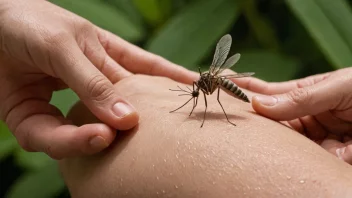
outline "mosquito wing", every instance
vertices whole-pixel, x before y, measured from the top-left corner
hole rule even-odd
[[[228,69],[235,65],[239,60],[241,56],[240,55],[238,52],[237,54],[236,54],[232,56],[228,59],[227,59],[225,63],[220,67],[219,68],[214,74],[214,75],[218,75],[219,74],[226,69]]]
[[[220,75],[217,77],[232,78],[236,78],[249,77],[255,74],[254,72],[248,72],[244,73],[231,74],[225,75]]]
[[[217,44],[215,52],[212,63],[209,70],[211,74],[217,73],[217,72],[219,69],[224,63],[228,55],[232,43],[232,39],[230,35],[228,33],[221,38]]]

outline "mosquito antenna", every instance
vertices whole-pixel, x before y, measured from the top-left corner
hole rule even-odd
[[[183,90],[180,86],[176,86],[180,89],[179,90],[171,89],[168,90],[173,91],[185,92],[191,94],[192,92],[192,90],[191,90],[187,87],[190,91],[188,91],[184,89]]]
[[[179,86],[177,86],[179,89],[184,91],[186,92],[188,91],[183,89]],[[191,92],[192,92],[188,87],[187,87],[190,91]]]
[[[190,98],[185,104],[184,104],[178,108],[172,111],[169,112],[171,113],[177,111],[177,110],[182,108],[183,107],[188,103],[190,102],[188,101],[190,101],[195,97]]]
[[[185,92],[190,94],[192,93],[184,90],[178,90],[170,89],[168,90],[172,91]]]

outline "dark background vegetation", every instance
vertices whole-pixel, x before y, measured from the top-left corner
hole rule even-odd
[[[233,69],[238,72],[256,72],[256,77],[269,81],[283,81],[347,67],[352,64],[352,17],[350,5],[351,1],[343,0],[52,0],[52,2],[84,17],[96,24],[147,50],[160,55],[183,66],[196,71],[200,65],[205,71],[211,62],[216,43],[220,37],[227,33],[231,34],[233,38],[233,45],[230,53],[241,53],[241,61]],[[0,197],[23,198],[70,197],[57,170],[56,163],[41,153],[28,153],[21,150],[16,141],[2,122],[0,128]],[[77,96],[70,90],[64,90],[54,94],[52,102],[66,114],[71,105],[77,101]]]

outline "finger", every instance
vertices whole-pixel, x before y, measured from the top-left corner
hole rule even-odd
[[[130,129],[135,126],[138,122],[139,117],[134,107],[119,94],[117,93],[109,79],[104,76],[87,58],[82,52],[78,45],[73,45],[70,42],[68,46],[59,46],[59,50],[53,58],[52,62],[58,76],[74,91],[90,110],[96,116],[105,123],[115,128],[115,129],[124,130]]]
[[[352,124],[336,117],[330,112],[332,111],[326,111],[324,112],[319,114],[315,116],[316,120],[317,120],[323,125],[326,130],[337,135],[352,135]]]
[[[319,82],[327,78],[330,74],[331,73],[325,73],[323,74],[319,74],[296,80],[293,80],[285,82],[275,82],[269,83],[259,79],[253,77],[245,78],[234,79],[233,81],[239,86],[243,88],[257,93],[269,95],[276,94],[280,94],[288,92],[294,89],[310,86]]]
[[[165,59],[161,57],[148,52],[126,41],[107,31],[103,30],[99,28],[99,38],[101,43],[109,55],[120,64],[129,71],[135,73],[167,77],[179,82],[184,83],[191,84],[195,80],[199,79],[199,74],[188,70]]]
[[[301,123],[300,119],[296,119],[288,121],[289,125],[296,131],[305,136],[306,136],[305,128],[303,124]]]
[[[334,116],[339,118],[343,120],[348,122],[352,122],[352,110],[350,107],[349,109],[341,110],[336,110],[331,113],[334,115]],[[352,126],[350,130],[352,131]]]
[[[114,84],[124,78],[128,77],[132,75],[133,74],[125,69],[115,61],[108,55],[96,36],[91,36],[91,38],[86,41],[83,41],[86,43],[84,49],[84,53],[87,57],[93,64],[95,66]]]
[[[341,138],[338,136],[331,134],[329,134],[324,140],[321,144],[322,148],[323,148],[332,154],[336,156],[338,156],[336,152],[336,149],[344,147],[344,145],[345,144],[341,143]]]
[[[69,121],[64,119],[60,111],[55,107],[49,104],[47,100],[31,98],[27,98],[27,99],[15,105],[8,114],[6,120],[10,129],[13,133],[20,145],[27,151],[35,151],[44,152],[54,159],[59,159],[65,157],[96,153],[107,147],[113,140],[116,134],[111,128],[103,124],[99,124],[87,126],[77,127],[69,124]],[[99,138],[92,139],[97,136]]]
[[[336,154],[338,158],[345,161],[346,163],[351,164],[352,164],[352,145],[348,145],[346,146],[341,148],[337,148],[336,150]]]
[[[253,97],[252,101],[252,105],[255,110],[259,113],[267,117],[271,118],[275,120],[290,120],[308,115],[316,115],[319,113],[335,108],[337,104],[336,103],[342,95],[338,94],[331,94],[332,89],[337,92],[335,83],[331,83],[324,81],[304,88],[296,89],[287,93],[278,95],[269,96],[261,95]]]
[[[117,133],[111,128],[104,124],[89,124],[78,127],[77,126],[64,124],[63,117],[56,117],[45,114],[36,114],[24,120],[18,127],[16,134],[17,139],[21,141],[21,145],[31,151],[37,151],[45,153],[54,159],[60,159],[70,157],[74,157],[97,153],[108,147],[112,143]]]
[[[314,141],[316,141],[324,139],[327,135],[328,134],[327,132],[321,124],[312,116],[305,116],[300,118],[299,118],[301,122],[304,126],[308,138]]]

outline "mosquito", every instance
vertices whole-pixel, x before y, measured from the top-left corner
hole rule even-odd
[[[180,109],[190,102],[193,98],[193,107],[189,115],[190,116],[197,105],[199,96],[201,91],[203,93],[205,104],[205,110],[203,116],[203,120],[201,126],[202,128],[205,121],[207,109],[207,100],[206,95],[212,95],[217,89],[217,100],[221,107],[225,115],[228,122],[235,126],[237,125],[230,121],[220,101],[220,88],[228,94],[242,101],[250,103],[249,99],[246,95],[235,83],[230,80],[232,78],[237,78],[248,77],[254,75],[254,72],[240,73],[235,74],[221,75],[221,74],[225,69],[229,69],[233,66],[239,61],[240,57],[239,53],[234,54],[234,55],[227,59],[228,54],[230,50],[232,42],[232,38],[230,34],[225,34],[219,41],[216,46],[215,52],[212,63],[208,71],[202,73],[199,67],[200,78],[196,81],[193,82],[193,90],[187,87],[188,91],[178,86],[179,89],[174,90],[170,89],[172,91],[177,91],[182,93],[178,96],[192,96],[188,101],[178,108],[169,112],[171,113],[176,111]]]

